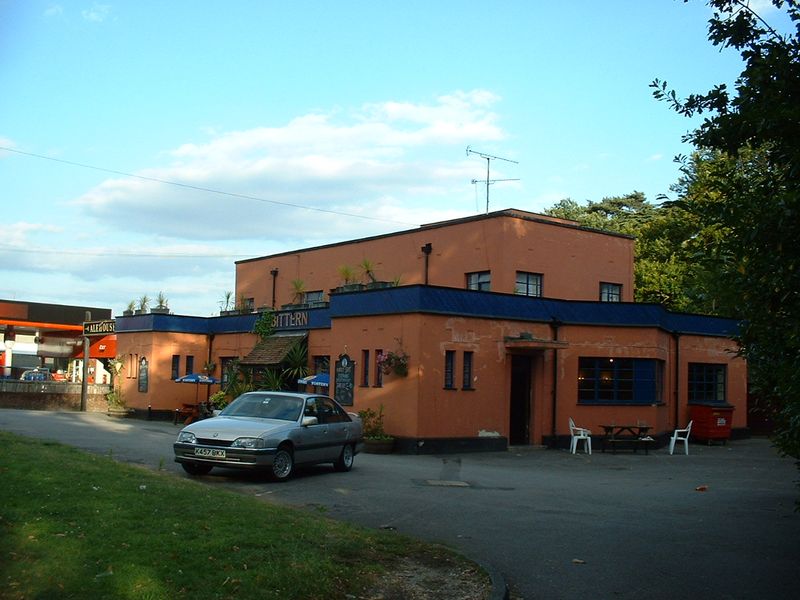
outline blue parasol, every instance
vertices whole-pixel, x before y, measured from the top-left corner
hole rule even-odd
[[[215,384],[219,383],[219,379],[205,374],[191,373],[178,378],[173,381],[180,383],[211,384]]]
[[[297,380],[297,383],[302,384],[308,385],[325,387],[329,387],[330,381],[329,374],[325,373],[318,373],[320,374],[311,375]]]
[[[220,380],[212,376],[200,373],[191,373],[173,380],[178,383],[193,383],[197,385],[196,398],[196,404],[199,403],[199,385],[204,384],[208,385],[220,383]]]

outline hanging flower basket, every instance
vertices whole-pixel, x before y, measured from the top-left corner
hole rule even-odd
[[[387,375],[391,373],[404,377],[408,375],[408,367],[409,357],[404,351],[400,350],[397,353],[392,351],[381,354],[378,360],[378,366],[382,369],[383,373]]]

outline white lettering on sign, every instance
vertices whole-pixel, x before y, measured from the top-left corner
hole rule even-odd
[[[85,336],[100,335],[106,335],[115,333],[115,320],[109,320],[85,322],[83,324],[83,333]]]
[[[274,314],[274,320],[273,324],[275,328],[283,328],[306,327],[308,326],[308,312],[302,311],[297,312],[279,313]]]

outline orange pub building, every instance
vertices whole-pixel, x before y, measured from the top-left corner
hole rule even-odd
[[[120,379],[127,406],[138,410],[171,411],[197,398],[196,388],[173,383],[178,376],[206,369],[220,379],[228,362],[238,360],[242,366],[267,366],[280,362],[295,342],[306,344],[309,373],[329,376],[330,388],[313,388],[336,397],[350,411],[383,408],[386,431],[397,438],[397,450],[415,453],[504,449],[511,445],[568,445],[570,419],[600,435],[602,423],[646,423],[657,443],[703,410],[724,410],[733,436],[746,430],[747,363],[736,355],[735,320],[671,312],[658,305],[633,302],[633,237],[585,228],[574,222],[517,210],[505,210],[427,225],[414,229],[236,262],[236,297],[242,299],[236,313],[207,318],[154,313],[116,318],[117,349],[126,364]],[[262,311],[272,311],[276,333],[260,342],[251,330]],[[202,390],[203,400],[218,387]]]

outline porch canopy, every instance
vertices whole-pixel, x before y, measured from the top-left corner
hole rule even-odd
[[[504,341],[506,350],[510,353],[518,353],[522,354],[547,349],[561,349],[570,346],[567,342],[558,340],[537,338],[527,333],[523,333],[518,337],[505,337]]]
[[[239,361],[241,365],[254,366],[261,366],[278,365],[283,361],[290,350],[297,344],[303,341],[307,335],[306,333],[298,334],[284,334],[278,333],[259,341],[250,353]]]

